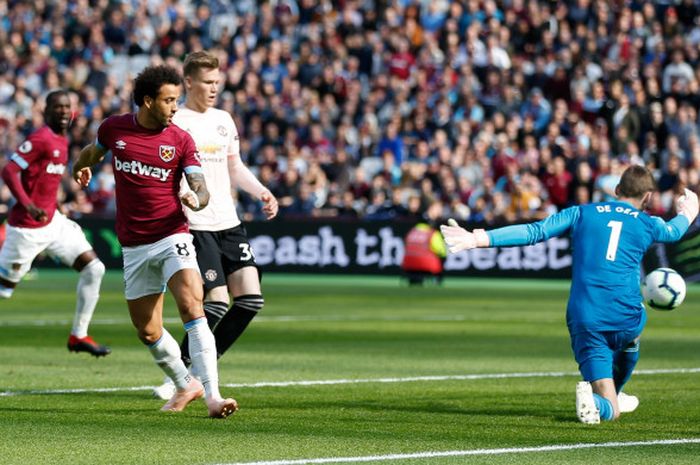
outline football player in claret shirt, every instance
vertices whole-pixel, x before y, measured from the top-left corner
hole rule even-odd
[[[2,177],[17,201],[9,213],[6,239],[0,251],[0,298],[10,298],[16,286],[28,271],[37,255],[44,251],[77,271],[80,275],[77,288],[77,302],[74,320],[67,346],[70,351],[90,353],[95,356],[105,356],[111,352],[109,348],[94,341],[88,334],[88,327],[98,300],[100,287],[105,267],[96,255],[80,227],[57,210],[57,194],[68,160],[68,144],[67,133],[71,118],[71,104],[68,92],[57,90],[47,94],[44,115],[46,125],[33,133],[20,145],[3,170]]]
[[[632,412],[638,405],[639,399],[621,392],[638,361],[640,337],[647,319],[640,291],[640,266],[645,252],[653,242],[672,242],[680,239],[698,214],[698,196],[688,189],[676,201],[677,216],[667,222],[643,212],[656,187],[652,174],[643,166],[631,166],[624,172],[616,189],[617,200],[570,207],[537,223],[510,226],[486,231],[480,228],[470,232],[454,224],[440,226],[450,252],[454,253],[478,247],[501,247],[529,245],[544,241],[553,236],[569,235],[573,241],[572,281],[567,310],[567,321],[573,352],[584,380],[576,385],[576,407],[578,419],[584,423],[593,424],[618,418],[621,413]]]
[[[73,176],[82,186],[87,186],[92,176],[90,167],[102,160],[107,152],[111,152],[115,181],[116,205],[116,232],[122,247],[124,266],[125,295],[132,321],[142,342],[147,345],[156,363],[174,382],[177,390],[161,410],[168,411],[182,411],[191,401],[204,396],[210,417],[224,418],[238,409],[235,399],[223,399],[219,391],[215,341],[203,311],[203,288],[191,235],[182,206],[196,211],[206,207],[209,197],[194,141],[186,132],[172,124],[181,92],[181,77],[175,69],[167,66],[152,66],[144,69],[135,79],[133,97],[139,111],[106,118],[99,127],[96,141],[83,149],[73,168]],[[163,302],[166,285],[173,295],[190,342],[190,352],[193,368],[200,380],[190,375],[181,358],[179,345],[163,326]],[[177,195],[183,173],[191,189],[182,196]]]
[[[241,160],[238,130],[230,114],[213,107],[216,102],[221,78],[218,58],[205,50],[189,54],[184,61],[184,75],[187,94],[185,105],[176,113],[173,122],[192,136],[197,146],[210,197],[208,207],[199,211],[186,211],[193,237],[205,291],[204,310],[215,337],[218,356],[222,355],[238,338],[264,305],[260,282],[260,276],[246,231],[236,213],[232,190],[240,188],[261,201],[267,218],[274,218],[278,210],[277,200],[267,188],[261,184]],[[154,389],[154,395],[163,399],[169,398],[175,388],[170,379]],[[188,334],[180,345],[184,362],[189,365]],[[229,309],[229,294],[233,301]]]

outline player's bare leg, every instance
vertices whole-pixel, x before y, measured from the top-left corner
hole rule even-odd
[[[211,290],[214,291],[220,289],[224,297],[214,297],[222,300],[219,301],[207,300],[212,293],[208,293],[204,303],[204,311],[209,328],[213,331],[215,326],[226,313],[228,309],[228,295],[225,285]],[[170,377],[166,377],[161,385],[154,387],[152,392],[154,397],[166,400],[172,397],[175,391],[175,387]],[[186,366],[190,367],[191,363],[189,345],[189,338],[186,332],[180,346],[183,361]],[[222,356],[217,347],[218,357]]]
[[[203,305],[205,314],[209,328],[213,330],[214,327],[228,310],[228,295],[226,286],[220,286],[208,292]],[[157,386],[153,389],[153,393],[154,397],[162,399],[169,399],[175,391],[174,383],[167,376],[161,385]],[[188,368],[191,364],[189,345],[189,338],[186,332],[180,346],[183,360]]]
[[[175,383],[176,391],[170,400],[163,406],[162,410],[173,411],[181,411],[192,401],[202,396],[204,392],[200,383],[189,375],[188,371],[181,359],[179,345],[163,326],[162,314],[163,302],[163,294],[154,294],[127,301],[132,322],[137,330],[139,339],[147,345],[156,363]]]
[[[618,404],[618,396],[613,379],[611,378],[604,378],[591,382],[593,393],[610,402],[613,411],[612,414],[612,418],[607,419],[612,420],[619,418],[620,414],[620,410]]]
[[[264,301],[261,292],[259,273],[255,266],[246,266],[228,275],[227,280],[228,286],[220,286],[210,289],[205,296],[204,309],[209,326],[214,334],[216,342],[217,357],[221,357],[236,341],[242,334],[253,319],[263,307]],[[166,379],[163,384],[154,388],[153,393],[156,398],[167,399],[172,395],[174,387],[170,379]],[[189,341],[186,335],[181,346],[184,360],[189,360]],[[233,305],[228,309],[229,292],[234,298]]]
[[[224,399],[219,392],[216,347],[215,339],[207,323],[203,309],[203,286],[198,270],[192,269],[182,269],[174,274],[168,282],[168,286],[174,297],[189,339],[190,355],[193,370],[200,379],[205,391],[205,399],[210,417],[219,418],[224,418],[238,410],[238,405],[234,399]]]

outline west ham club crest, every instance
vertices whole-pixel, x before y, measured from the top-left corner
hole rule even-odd
[[[176,150],[174,146],[166,145],[160,145],[159,148],[159,155],[162,160],[166,162],[170,162],[175,156]]]

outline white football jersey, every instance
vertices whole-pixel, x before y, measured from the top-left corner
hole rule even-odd
[[[228,165],[228,156],[240,156],[240,145],[238,132],[234,122],[229,113],[215,108],[209,108],[203,114],[182,106],[174,115],[173,122],[191,135],[194,140],[198,150],[210,198],[207,207],[197,212],[184,208],[192,230],[218,231],[238,226],[241,222],[237,215],[231,192],[231,184]],[[181,192],[189,190],[186,181],[183,176]]]

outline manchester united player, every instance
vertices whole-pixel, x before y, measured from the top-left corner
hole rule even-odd
[[[134,81],[134,102],[139,107],[138,112],[109,117],[100,124],[96,142],[84,148],[73,168],[73,176],[82,186],[87,186],[92,176],[90,167],[100,161],[107,152],[111,152],[116,185],[116,232],[122,247],[124,266],[125,294],[131,318],[140,338],[149,348],[157,364],[175,383],[177,390],[161,410],[168,411],[181,411],[192,401],[204,395],[210,417],[224,418],[238,409],[236,400],[222,398],[219,392],[215,341],[202,309],[203,290],[194,248],[182,206],[199,211],[207,205],[209,197],[194,141],[186,132],[171,124],[181,90],[181,79],[176,70],[167,66],[152,66],[143,70]],[[182,361],[178,344],[162,324],[163,295],[166,285],[173,295],[190,341],[190,354],[193,366],[201,380],[191,377]],[[191,191],[181,197],[177,196],[183,172]]]
[[[191,134],[197,146],[210,195],[209,205],[202,211],[186,211],[192,233],[205,290],[204,310],[215,337],[219,357],[236,341],[263,306],[259,272],[244,228],[236,213],[231,191],[240,188],[263,202],[263,210],[268,219],[275,217],[278,210],[277,200],[266,187],[262,185],[241,160],[238,131],[230,114],[213,107],[216,102],[220,81],[219,59],[211,53],[199,51],[188,55],[184,62],[184,73],[187,96],[184,106],[176,114],[172,122]],[[172,381],[167,380],[164,384],[154,389],[154,395],[167,400],[175,389]],[[188,365],[188,339],[186,334],[181,347],[184,361]],[[229,293],[234,303],[229,307]]]
[[[0,253],[0,297],[9,298],[24,275],[28,272],[33,261],[40,252],[45,251],[80,273],[77,289],[77,304],[72,328],[67,345],[70,351],[90,353],[95,356],[104,356],[112,352],[109,348],[94,341],[88,334],[88,327],[98,300],[100,287],[105,268],[86,239],[80,227],[57,211],[57,192],[68,161],[68,145],[67,132],[71,118],[71,105],[68,93],[62,89],[47,94],[44,115],[46,125],[33,133],[19,147],[3,170],[2,177],[17,201],[8,216],[7,236]]]

